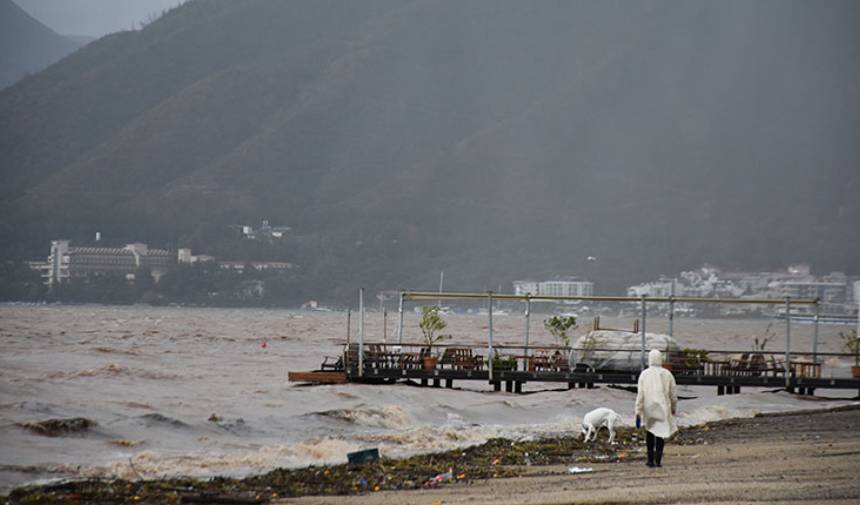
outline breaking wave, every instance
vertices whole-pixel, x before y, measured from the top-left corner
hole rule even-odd
[[[311,414],[363,426],[382,428],[393,428],[397,429],[411,426],[415,423],[414,419],[401,408],[396,406],[387,406],[380,408],[372,408],[372,407],[348,409],[337,409],[319,412]]]
[[[227,475],[236,476],[268,471],[280,467],[298,467],[316,464],[333,464],[346,462],[346,454],[360,448],[357,444],[338,439],[322,438],[285,446],[264,447],[254,450],[221,454],[205,453],[181,455],[171,455],[149,450],[139,452],[128,459],[105,465],[81,468],[78,473],[84,477],[116,478],[131,479],[186,476],[199,477],[219,475]]]
[[[159,413],[150,413],[139,416],[145,426],[149,427],[158,426],[167,426],[177,428],[181,428],[188,427],[188,425],[182,421],[174,418],[169,417]]]

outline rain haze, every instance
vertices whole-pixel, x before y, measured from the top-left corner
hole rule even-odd
[[[807,408],[810,397],[828,407],[852,405],[860,289],[860,3],[853,1],[724,1],[304,0],[0,0],[0,337],[3,341],[0,382],[0,493],[44,479],[245,476],[283,467],[345,463],[345,453],[375,447],[397,457],[481,444],[497,436],[517,440],[575,432],[585,412],[610,405],[632,426],[630,391],[644,362],[644,344],[661,348],[683,389],[679,424],[686,429],[702,422]],[[344,337],[381,344],[367,366],[396,384],[299,387],[284,372],[324,369],[347,381],[359,372]],[[75,436],[45,437],[40,421],[87,419]],[[445,320],[449,354],[419,327],[419,319],[437,315]],[[420,389],[435,372],[456,374],[456,388]],[[496,362],[519,376],[505,385],[492,372]],[[586,356],[597,340],[623,354]],[[631,454],[644,450],[634,439],[622,438]]]

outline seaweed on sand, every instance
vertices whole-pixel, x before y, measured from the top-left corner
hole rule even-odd
[[[603,435],[596,443],[585,444],[577,437],[557,437],[518,441],[498,438],[477,446],[397,459],[384,458],[371,463],[317,466],[295,469],[276,469],[265,474],[238,479],[218,477],[206,480],[182,478],[133,481],[95,479],[13,489],[7,500],[13,504],[97,503],[102,504],[137,503],[223,503],[238,504],[265,503],[275,498],[309,495],[341,495],[390,490],[415,489],[427,486],[466,482],[471,480],[518,476],[525,473],[525,465],[568,464],[574,462],[623,461],[626,453],[635,452],[641,444],[634,431],[622,428],[617,430],[616,445],[608,446]]]

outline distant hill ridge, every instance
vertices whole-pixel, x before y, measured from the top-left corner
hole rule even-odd
[[[225,225],[269,219],[292,227],[289,255],[303,269],[296,289],[319,296],[341,296],[354,286],[430,288],[443,268],[449,288],[508,289],[510,279],[563,273],[598,278],[601,292],[707,261],[728,267],[769,268],[804,260],[821,269],[860,272],[860,169],[860,68],[857,64],[860,4],[853,2],[630,2],[322,0],[292,2],[211,0],[187,2],[141,30],[103,37],[21,84],[0,92],[0,248],[3,257],[26,257],[46,250],[49,238],[89,239],[96,230],[116,240],[205,247]]]
[[[0,89],[11,85],[27,75],[38,72],[92,40],[92,38],[80,36],[64,36],[58,34],[32,17],[11,0],[0,0]]]

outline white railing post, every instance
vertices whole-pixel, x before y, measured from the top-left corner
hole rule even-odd
[[[528,359],[529,351],[529,341],[530,319],[530,294],[527,294],[525,302],[524,327],[524,343],[525,353],[526,359]]]
[[[647,314],[646,301],[646,295],[642,294],[641,297],[641,323],[640,327],[641,337],[640,360],[640,371],[646,369],[646,360],[645,356],[646,346],[646,318]]]
[[[405,291],[401,291],[399,299],[398,312],[399,321],[398,326],[398,345],[402,345],[403,331],[404,315],[403,308],[405,295]]]
[[[786,338],[785,347],[785,360],[784,364],[785,382],[786,389],[788,389],[790,385],[790,364],[791,354],[790,350],[791,340],[791,306],[790,297],[786,296],[785,299],[785,307],[786,327],[785,334]]]
[[[350,369],[351,364],[349,360],[349,355],[351,336],[351,309],[347,309],[346,342],[346,347],[344,357],[344,366],[348,373],[352,373]]]
[[[488,291],[488,371],[489,379],[492,383],[493,377],[493,318],[492,320],[493,312],[493,300],[492,291]]]
[[[813,362],[817,364],[818,362],[818,358],[817,354],[818,350],[819,330],[820,310],[819,300],[816,298],[814,306],[815,313],[814,318],[813,345]]]
[[[358,376],[363,377],[364,354],[363,356],[364,334],[364,288],[360,288],[359,293],[359,337],[358,360]]]

